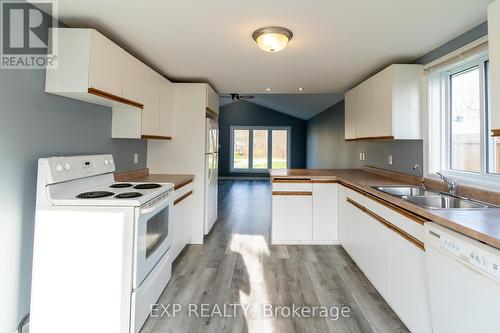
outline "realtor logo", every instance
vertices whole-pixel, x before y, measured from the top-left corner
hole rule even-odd
[[[55,0],[43,0],[28,2],[23,0],[19,1],[0,1],[1,33],[1,60],[0,67],[7,69],[42,69],[48,66],[54,67],[57,58],[56,53],[57,39],[55,35],[58,29],[50,29],[57,26],[57,4]]]

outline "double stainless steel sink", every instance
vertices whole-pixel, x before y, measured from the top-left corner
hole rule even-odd
[[[407,186],[375,186],[374,189],[391,195],[413,203],[421,207],[429,209],[459,209],[464,210],[487,209],[498,209],[499,207],[493,205],[467,198],[456,196],[441,192],[440,193],[426,190],[419,187]]]

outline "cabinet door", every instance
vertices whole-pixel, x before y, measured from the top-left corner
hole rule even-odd
[[[338,217],[337,184],[333,183],[313,183],[313,240],[324,241],[338,241]]]
[[[348,221],[351,225],[349,228],[349,235],[350,253],[353,257],[358,265],[383,297],[387,300],[390,295],[390,287],[389,283],[390,275],[390,230],[386,227],[354,205],[348,202],[347,214],[348,216]]]
[[[91,58],[89,72],[89,88],[94,88],[119,97],[122,97],[122,92],[123,70],[125,59],[125,51],[97,31],[93,30],[91,40]]]
[[[217,93],[212,89],[210,85],[207,84],[207,105],[206,107],[217,114],[219,114],[219,97]]]
[[[500,0],[498,0],[488,6],[488,35],[490,67],[490,82],[491,106],[492,114],[491,112],[492,129],[500,132]]]
[[[372,108],[370,111],[369,115],[371,126],[370,136],[374,137],[389,136],[393,136],[393,124],[392,120],[393,104],[393,79],[394,67],[392,66],[375,75],[372,80]]]
[[[346,210],[347,206],[346,195],[346,188],[340,185],[338,187],[338,192],[337,196],[338,198],[337,202],[338,208],[338,234],[339,242],[342,246],[346,247],[346,243],[348,239],[348,231],[347,214]]]
[[[156,72],[149,68],[145,67],[144,84],[144,108],[142,112],[142,135],[160,135],[160,118],[159,114],[160,90],[160,75],[156,73]]]
[[[368,138],[373,136],[372,131],[373,126],[372,119],[373,106],[372,101],[372,79],[368,79],[359,85],[356,89],[358,90],[357,97],[356,117],[357,133],[357,138]]]
[[[171,228],[172,236],[172,240],[171,251],[170,249],[172,260],[174,260],[182,250],[183,230],[183,223],[185,212],[183,205],[181,200],[181,202],[175,205],[174,204],[173,213],[172,230]]]
[[[356,88],[349,91],[345,94],[345,139],[347,140],[352,139],[356,139],[357,135],[356,124],[357,100],[357,92]]]
[[[272,195],[272,241],[308,241],[312,240],[312,195]]]
[[[417,333],[424,332],[432,332],[430,309],[430,305],[426,280],[425,252],[396,233],[391,231],[390,241],[391,249],[391,289],[389,302],[395,311],[411,332]]]
[[[126,53],[124,57],[123,78],[123,92],[122,97],[138,103],[144,104],[144,85],[145,65],[138,60],[130,54]]]
[[[160,78],[159,99],[159,129],[160,135],[168,137],[172,137],[173,123],[173,84],[168,80],[164,78]]]

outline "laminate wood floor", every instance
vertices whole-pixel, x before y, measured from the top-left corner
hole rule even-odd
[[[378,293],[341,246],[271,246],[269,241],[271,213],[270,185],[268,181],[219,181],[219,217],[212,231],[205,239],[204,245],[189,245],[174,263],[172,277],[152,315],[144,325],[141,333],[186,332],[247,332],[254,333],[287,332],[407,332],[406,328],[389,306]],[[328,309],[330,316],[317,312],[314,317],[307,318],[303,312],[292,318],[285,308],[292,309],[292,305],[318,309],[322,306]],[[231,304],[244,304],[248,309],[245,317],[242,307]],[[174,303],[182,310],[173,314]],[[279,315],[269,317],[270,309]],[[339,313],[344,306],[345,317]],[[335,320],[337,308],[340,316]],[[208,312],[202,312],[203,306]]]

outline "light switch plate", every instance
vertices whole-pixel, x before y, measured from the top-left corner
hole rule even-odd
[[[389,154],[391,155],[388,155],[388,159],[387,163],[390,165],[394,164],[393,163],[393,155]]]
[[[134,153],[133,158],[133,160],[134,164],[138,164],[139,160],[139,155],[138,153]]]

